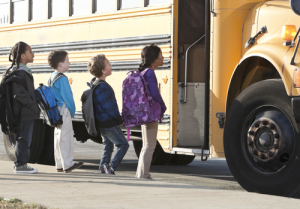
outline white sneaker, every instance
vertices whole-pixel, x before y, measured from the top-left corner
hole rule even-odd
[[[19,167],[14,166],[14,172],[17,173],[26,173],[31,174],[36,173],[39,171],[35,168],[33,168],[29,166],[26,164],[25,165],[17,166]]]
[[[105,174],[109,174],[109,171],[108,166],[104,165],[99,169],[99,173]]]

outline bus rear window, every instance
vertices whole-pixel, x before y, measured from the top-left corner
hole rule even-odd
[[[116,10],[115,9],[115,1],[101,0],[96,0],[95,3],[96,13],[104,12],[108,12]]]
[[[120,5],[120,9],[126,9],[133,8],[137,8],[142,6],[141,2],[143,1],[140,0],[121,0],[119,1]]]
[[[170,0],[148,0],[147,3],[148,3],[147,6],[154,6],[159,5],[170,4]]]
[[[83,0],[72,0],[72,16],[77,15],[85,15],[90,13],[90,5],[91,1]]]
[[[31,0],[31,20],[43,20],[47,18],[46,15],[47,5],[48,1],[46,0]]]
[[[24,0],[12,0],[12,14],[13,19],[12,22],[15,23],[27,22],[28,21],[27,12],[26,7],[27,9],[26,1]]]
[[[8,0],[0,0],[0,25],[3,24],[8,24],[8,13],[9,9],[8,4]]]
[[[55,18],[66,17],[68,16],[68,0],[51,0],[51,18]]]

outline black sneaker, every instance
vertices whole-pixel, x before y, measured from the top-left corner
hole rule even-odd
[[[74,163],[74,165],[69,168],[63,171],[66,173],[73,171],[72,170],[80,168],[84,163],[82,162],[76,162],[78,163]]]

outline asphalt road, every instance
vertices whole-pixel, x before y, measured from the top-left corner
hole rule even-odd
[[[186,166],[175,166],[171,165],[157,166],[151,166],[151,176],[158,181],[161,181],[201,186],[212,188],[217,188],[235,190],[243,190],[233,177],[226,163],[225,159],[221,158],[216,158],[208,159],[208,161],[202,162],[200,157],[196,157],[192,163]],[[74,153],[74,159],[77,161],[82,161],[86,164],[80,169],[83,169],[97,172],[102,152],[102,145],[89,141],[85,143],[80,143],[75,140]],[[130,147],[124,159],[116,172],[117,175],[126,176],[135,176],[135,172],[137,167],[138,159],[135,154],[132,142],[130,142]],[[10,161],[6,155],[1,132],[0,137],[0,160]],[[13,162],[12,164],[12,170],[13,168]]]

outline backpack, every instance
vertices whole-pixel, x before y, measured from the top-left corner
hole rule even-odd
[[[46,86],[42,83],[38,85],[40,86],[35,90],[36,96],[38,102],[38,106],[40,107],[42,113],[47,124],[52,127],[56,127],[59,125],[63,124],[62,117],[58,110],[57,105],[55,100],[55,96],[51,88],[52,88],[53,85],[55,81],[57,81],[60,77],[65,76],[64,74],[60,73],[58,73],[53,79],[50,83],[51,77],[48,82],[48,86]]]
[[[129,136],[130,132],[129,128],[132,127],[149,123],[154,122],[160,120],[161,108],[160,104],[153,100],[153,98],[151,97],[148,85],[144,77],[145,73],[150,69],[148,68],[141,72],[137,71],[131,71],[126,74],[130,74],[127,77],[123,82],[122,89],[123,102],[122,115],[124,123],[127,128],[127,140],[129,140]]]
[[[90,83],[87,82],[87,85],[91,88],[85,91],[84,91],[81,97],[82,105],[82,116],[84,120],[86,129],[87,129],[88,134],[94,137],[95,137],[99,134],[99,130],[98,130],[96,125],[95,118],[93,103],[93,92],[97,85],[104,81],[98,80],[95,79],[94,77]]]
[[[11,71],[13,72],[7,74],[5,73],[3,74],[2,79],[0,85],[0,121],[2,132],[6,134],[7,135],[13,134],[17,134],[20,126],[22,105],[16,100],[14,100],[12,89],[12,82],[16,82],[20,84],[27,90],[26,80],[22,78],[23,77],[17,75],[17,71]],[[14,114],[13,109],[13,101],[16,102],[17,106],[16,104],[18,114],[16,115]]]

